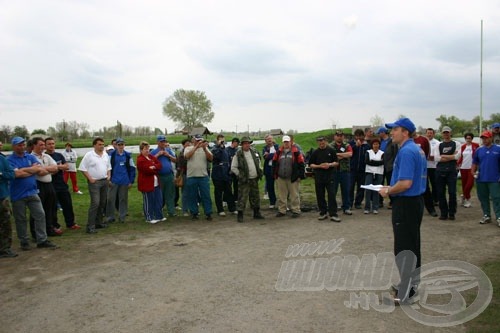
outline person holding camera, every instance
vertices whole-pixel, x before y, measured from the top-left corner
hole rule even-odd
[[[225,146],[224,134],[218,134],[215,145],[212,149],[211,152],[213,156],[212,165],[212,171],[211,175],[214,188],[214,197],[218,215],[221,216],[225,216],[223,201],[227,203],[229,212],[233,213],[236,211],[235,202],[231,189],[231,185],[232,177],[230,173],[230,159],[229,152]]]
[[[212,221],[212,203],[210,195],[210,191],[208,171],[208,162],[213,161],[213,156],[208,147],[208,142],[200,135],[194,135],[193,146],[187,146],[184,151],[184,156],[187,161],[187,175],[185,187],[187,191],[188,204],[193,220],[197,220],[199,214],[198,201],[198,197],[200,195],[207,221]]]

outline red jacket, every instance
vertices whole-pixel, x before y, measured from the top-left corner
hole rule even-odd
[[[464,151],[466,147],[466,143],[463,143],[461,147],[461,155],[458,161],[457,162],[458,167],[460,167],[462,163],[463,157],[462,158],[463,151]],[[474,156],[476,149],[479,148],[479,144],[475,143],[476,142],[471,142],[472,148],[472,155]]]
[[[137,157],[138,183],[138,190],[141,192],[154,192],[154,177],[157,177],[159,184],[160,180],[158,174],[162,167],[161,162],[153,155],[149,154],[147,158],[142,154]]]

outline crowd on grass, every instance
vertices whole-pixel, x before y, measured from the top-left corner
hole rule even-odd
[[[354,131],[352,139],[347,140],[342,131],[337,129],[332,138],[321,136],[316,138],[317,147],[305,153],[291,135],[284,135],[279,139],[267,134],[262,151],[257,151],[249,137],[233,138],[228,143],[222,133],[210,144],[200,134],[182,141],[180,151],[173,151],[165,135],[157,135],[157,148],[151,149],[149,142],[140,143],[140,153],[135,160],[125,148],[125,140],[116,138],[108,150],[102,138],[93,139],[93,149],[84,155],[80,163],[71,143],[67,143],[62,153],[55,152],[55,139],[36,137],[28,141],[20,137],[11,139],[12,155],[0,157],[0,257],[5,258],[18,256],[12,249],[12,214],[21,250],[30,251],[34,240],[37,248],[58,248],[48,237],[61,235],[63,231],[56,210],[62,209],[66,230],[77,230],[82,227],[76,223],[71,193],[83,194],[78,187],[76,174],[81,171],[87,182],[90,200],[85,231],[93,235],[110,223],[125,223],[128,215],[128,194],[135,181],[143,199],[143,216],[146,223],[155,224],[180,215],[196,220],[200,219],[200,208],[206,220],[211,221],[215,215],[222,217],[234,214],[237,222],[244,222],[247,203],[250,207],[252,219],[263,219],[261,198],[268,200],[270,209],[274,209],[276,218],[287,216],[298,219],[301,215],[300,182],[307,176],[313,176],[319,219],[341,222],[340,214],[352,216],[355,209],[364,214],[378,214],[381,208],[392,209],[392,196],[384,197],[376,190],[391,183],[394,162],[400,148],[392,139],[389,127],[380,127],[374,131],[370,128]],[[465,133],[463,145],[452,139],[452,129],[445,125],[441,130],[441,142],[435,138],[435,130],[429,127],[425,133],[412,133],[412,140],[419,146],[427,161],[427,184],[423,197],[427,213],[442,220],[455,220],[459,203],[466,208],[472,207],[471,193],[475,184],[483,215],[479,223],[486,224],[492,221],[490,202],[492,202],[496,223],[500,228],[500,124],[494,124],[491,131],[481,133],[481,146],[473,141],[473,133]],[[461,177],[462,195],[457,200],[457,179]],[[210,192],[210,180],[213,185],[214,206]],[[263,197],[258,185],[265,181]],[[339,187],[341,202],[337,203],[336,197]]]

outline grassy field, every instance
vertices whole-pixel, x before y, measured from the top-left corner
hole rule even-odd
[[[466,324],[468,332],[498,332],[498,315],[500,312],[500,256],[497,260],[486,263],[481,267],[489,277],[493,285],[494,291],[493,298],[488,308],[479,316]],[[99,230],[99,233],[92,237],[102,237],[106,235],[115,234],[119,233],[129,235],[130,239],[135,239],[136,235],[151,232],[152,229],[144,222],[144,218],[142,212],[142,196],[135,184],[129,193],[129,214],[126,224],[112,223],[109,228],[103,230]],[[73,195],[73,204],[78,224],[85,228],[89,199],[87,185],[81,173],[78,173],[78,184],[84,195]],[[305,151],[316,146],[315,138],[319,135],[328,135],[332,133],[330,129],[320,132],[297,134],[295,137],[296,142],[300,144]],[[76,244],[86,241],[87,237],[83,227],[81,231],[75,232],[67,232],[61,237],[54,240],[57,244],[64,245]],[[315,199],[313,183],[313,179],[307,178],[301,184],[301,194],[302,202],[307,205],[315,205]],[[155,229],[166,230],[171,227],[168,223],[160,224]],[[177,216],[176,219],[189,221],[190,217]],[[262,204],[264,208],[269,204],[267,200],[263,200]],[[60,222],[62,222],[62,214],[59,214]],[[261,182],[262,194],[264,182]],[[169,137],[174,144],[174,137]],[[260,151],[262,146],[255,147]],[[154,142],[154,138],[149,138],[149,140]],[[457,186],[460,192],[460,183]],[[133,142],[126,144],[135,144]],[[212,196],[213,192],[211,188]]]

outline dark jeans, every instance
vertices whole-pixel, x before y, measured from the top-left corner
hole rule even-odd
[[[321,215],[325,215],[328,211],[329,216],[337,216],[337,205],[334,184],[333,179],[327,182],[323,182],[315,181],[315,189],[318,207]],[[325,190],[328,195],[328,205],[325,199]]]
[[[364,209],[369,211],[372,210],[378,210],[379,208],[379,194],[377,191],[367,190],[365,192],[365,207]],[[381,174],[366,173],[365,178],[365,184],[368,185],[372,184],[375,185],[381,185],[383,180],[383,175]]]
[[[65,190],[67,191],[60,191],[56,192],[57,200],[61,206],[66,226],[67,228],[72,227],[75,223],[75,217],[72,202],[72,198],[70,193],[69,190]],[[57,214],[56,216],[56,224],[57,222]]]
[[[270,205],[275,205],[276,203],[276,199],[275,184],[275,180],[273,176],[272,172],[266,172],[265,177],[266,184],[265,182],[265,184],[269,198]]]
[[[433,202],[436,203],[439,201],[438,194],[438,192],[436,180],[436,168],[428,168],[427,170],[427,174],[430,185],[431,190],[431,194]]]
[[[413,272],[413,267],[418,268],[421,266],[421,247],[420,228],[422,220],[424,208],[424,202],[423,198],[420,194],[419,196],[403,197],[399,196],[393,197],[392,220],[394,239],[394,253],[397,257],[401,258],[403,251],[411,251],[416,258],[414,263],[409,265],[407,260],[399,260],[396,257],[396,262],[401,278],[400,291],[403,290],[403,294],[407,293],[412,285],[418,285],[419,281],[419,276],[410,276]]]
[[[337,193],[339,184],[341,189],[342,205],[342,210],[345,211],[351,208],[351,204],[349,200],[349,189],[350,177],[350,173],[346,171],[336,171],[334,174],[333,182],[334,186],[334,192],[336,197]]]
[[[105,212],[107,199],[108,182],[105,178],[104,180],[98,180],[93,184],[88,181],[88,187],[90,198],[90,205],[88,211],[87,229],[94,229],[96,225],[102,224],[102,219]]]
[[[357,206],[361,206],[362,203],[364,198],[364,189],[360,187],[362,186],[360,185],[365,185],[365,172],[363,171],[359,171],[355,172],[351,172],[350,186],[349,195],[349,200],[351,204],[352,205]],[[355,194],[356,191],[356,196]]]
[[[212,179],[214,187],[214,198],[218,214],[219,213],[224,212],[223,201],[227,202],[229,211],[233,213],[236,209],[233,195],[231,189],[231,181],[217,180]]]
[[[447,171],[442,171],[436,170],[436,183],[438,192],[440,215],[444,217],[455,215],[457,210],[456,188],[457,178],[457,170]],[[448,188],[448,194],[449,198],[447,202],[446,195],[446,188]]]

